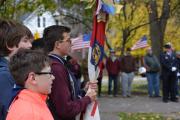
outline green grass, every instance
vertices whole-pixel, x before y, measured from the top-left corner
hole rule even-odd
[[[121,112],[120,114],[119,112],[120,119],[118,120],[173,120],[171,118],[167,118],[167,119],[162,116],[162,115],[154,113],[127,113]]]
[[[132,94],[137,95],[147,95],[148,93],[147,94],[148,89],[147,84],[133,84],[132,87]]]
[[[121,112],[119,113],[119,117],[120,119],[118,120],[173,120],[173,118],[169,117],[163,117],[163,115],[155,113],[129,113]],[[149,95],[148,94],[148,90],[147,81],[145,81],[141,80],[143,81],[133,82],[132,87],[132,95],[145,96]],[[108,85],[106,84],[105,83],[102,87],[102,94],[107,94],[108,89]],[[119,91],[118,91],[120,95],[121,93],[121,85],[120,83],[118,87]],[[161,90],[160,88],[160,92],[161,94]]]
[[[140,83],[133,83],[132,86],[132,95],[147,95],[147,89],[148,91],[147,84],[146,82],[142,82]],[[108,89],[108,85],[102,85],[102,94],[107,94]],[[120,87],[118,89],[118,93],[121,94],[121,84],[117,86]]]

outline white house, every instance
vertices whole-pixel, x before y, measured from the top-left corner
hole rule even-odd
[[[49,26],[57,24],[56,23],[56,22],[51,12],[47,11],[43,12],[41,15],[37,15],[39,14],[37,10],[35,11],[29,15],[22,21],[24,25],[28,27],[31,31],[34,35],[35,34],[38,33],[40,36],[41,38],[43,33],[44,28]]]

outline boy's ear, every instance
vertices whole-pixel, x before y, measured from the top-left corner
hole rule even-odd
[[[11,51],[11,52],[16,50],[18,48],[16,46],[12,47],[6,46],[9,51]]]
[[[54,47],[56,48],[60,48],[61,47],[60,44],[62,44],[58,41],[56,41]]]
[[[36,84],[35,75],[35,73],[34,72],[30,72],[28,75],[26,82],[29,84]]]

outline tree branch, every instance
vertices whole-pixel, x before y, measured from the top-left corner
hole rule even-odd
[[[0,7],[3,5],[6,0],[0,0]]]
[[[139,25],[131,29],[130,32],[132,32],[134,30],[144,26],[152,23],[157,21],[161,19],[162,18],[157,18],[152,21]]]

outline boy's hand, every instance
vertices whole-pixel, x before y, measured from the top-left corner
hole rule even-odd
[[[89,96],[91,100],[91,102],[95,101],[96,100],[96,96],[97,94],[95,90],[89,88],[85,96]]]
[[[92,80],[94,81],[90,81],[86,83],[84,90],[86,91],[90,88],[96,91],[97,91],[97,82],[99,81],[95,80]]]

